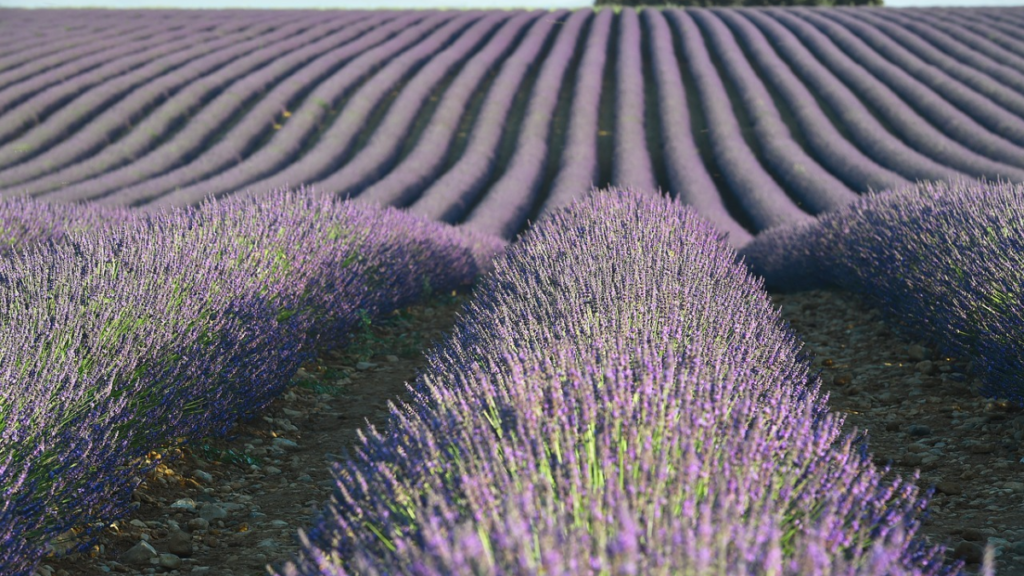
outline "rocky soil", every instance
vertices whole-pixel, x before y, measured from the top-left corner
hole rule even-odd
[[[298,548],[296,530],[306,527],[328,500],[333,483],[329,467],[345,446],[354,446],[367,421],[380,428],[386,419],[388,402],[406,399],[405,385],[424,367],[422,352],[448,332],[469,294],[465,292],[440,296],[423,305],[410,307],[367,327],[346,348],[320,351],[319,358],[300,369],[286,394],[272,404],[261,418],[236,426],[230,437],[153,456],[162,462],[132,497],[139,504],[133,515],[109,526],[90,553],[49,558],[38,571],[42,576],[91,576],[109,573],[232,576],[259,576],[290,558]],[[937,487],[923,531],[928,540],[948,546],[948,558],[962,557],[975,572],[986,544],[992,545],[1000,575],[1024,574],[1024,412],[1006,403],[979,398],[962,359],[936,357],[922,343],[900,340],[872,310],[848,294],[836,291],[815,291],[772,297],[813,353],[835,410],[846,414],[846,429],[868,430],[872,455],[880,465],[892,460],[894,473],[906,477],[920,469],[919,485]]]

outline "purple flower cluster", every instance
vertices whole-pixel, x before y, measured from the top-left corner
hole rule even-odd
[[[359,321],[362,310],[372,317],[413,301],[429,289],[446,290],[474,280],[480,262],[488,262],[504,242],[412,217],[392,208],[384,210],[340,202],[305,190],[283,192],[263,201],[233,199],[189,209],[146,214],[76,206],[44,207],[23,199],[0,210],[4,222],[16,224],[11,238],[47,240],[20,246],[0,262],[0,575],[30,575],[52,539],[73,528],[85,528],[84,537],[125,513],[150,449],[225,433],[234,422],[255,412],[281,392],[296,369],[315,355],[317,346],[341,341]],[[95,231],[66,228],[77,209],[83,222],[97,224]],[[22,209],[41,220],[34,228],[12,216]]]
[[[415,401],[393,409],[383,433],[370,426],[354,454],[334,466],[338,483],[331,507],[303,540],[303,550],[278,575],[618,574],[814,574],[959,574],[960,566],[942,566],[941,551],[914,538],[924,504],[915,486],[873,467],[861,437],[840,436],[842,419],[828,411],[799,343],[772,307],[759,279],[750,275],[711,225],[681,203],[634,191],[613,189],[556,211],[497,259],[493,272],[478,282],[473,300],[447,343],[431,352],[429,369],[410,386]]]
[[[984,394],[1008,398],[1024,405],[1024,312],[1021,307],[1024,263],[1024,210],[1020,201],[1024,186],[1003,182],[982,184],[967,179],[915,185],[890,193],[867,196],[846,208],[819,218],[811,224],[773,229],[758,236],[741,251],[753,273],[763,276],[767,284],[781,290],[796,290],[833,285],[861,293],[889,314],[890,318],[909,335],[929,339],[950,355],[973,357],[979,377],[985,382]]]

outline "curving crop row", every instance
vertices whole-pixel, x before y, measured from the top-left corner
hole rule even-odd
[[[542,219],[553,210],[566,205],[598,183],[600,172],[597,160],[597,147],[599,108],[602,90],[602,78],[605,67],[611,27],[614,13],[609,9],[598,10],[590,27],[584,51],[576,72],[576,83],[573,88],[566,139],[559,162],[559,168],[540,213]]]
[[[983,26],[973,25],[969,22],[952,22],[942,18],[938,15],[926,13],[912,15],[911,21],[920,21],[928,26],[942,32],[944,36],[950,36],[975,51],[980,52],[983,60],[1000,63],[1017,73],[1024,73],[1024,57],[1003,46],[999,41],[1001,35]],[[907,22],[906,17],[902,21]],[[921,29],[916,27],[916,31]]]
[[[258,92],[261,86],[250,79],[239,80],[244,76],[257,72],[270,73],[349,40],[371,26],[370,20],[353,18],[351,23],[332,20],[306,31],[301,35],[266,46],[241,44],[238,48],[248,50],[243,57],[232,60],[228,65],[193,82],[169,98],[134,126],[127,134],[81,162],[21,184],[17,188],[31,194],[38,194],[58,190],[114,170],[143,157],[175,136],[174,127],[197,113],[203,105],[215,100],[223,89],[233,84],[240,93],[248,85]],[[187,127],[182,131],[182,137],[201,144],[204,135],[219,127],[213,124]],[[289,84],[282,84],[267,94],[262,102],[271,102],[273,94],[286,88]],[[183,147],[179,140],[176,147],[178,155],[182,155]],[[70,191],[63,198],[74,198],[76,192]],[[219,60],[229,54],[209,56]],[[62,198],[54,194],[51,199]],[[204,120],[213,120],[206,116]]]
[[[216,196],[246,188],[267,191],[260,179],[272,174],[276,182],[308,183],[338,155],[343,155],[385,92],[394,86],[411,65],[430,56],[458,30],[466,26],[465,19],[479,16],[470,13],[456,18],[449,14],[433,14],[377,46],[363,52],[313,89],[280,130],[271,133],[269,141],[252,155],[238,159],[224,171],[199,182],[187,166],[182,171],[188,178],[166,195],[151,182],[141,183],[125,193],[136,193],[146,190],[157,198],[146,205],[147,210],[165,206],[183,206],[195,203],[206,196]],[[335,121],[324,127],[324,121],[330,121],[329,111],[334,109],[348,96]],[[296,157],[300,150],[307,148],[310,139],[316,143],[304,156]]]
[[[538,13],[532,12],[513,16],[499,29],[485,47],[476,54],[460,71],[457,77],[440,97],[441,101],[411,151],[377,182],[367,186],[354,200],[358,202],[405,206],[414,201],[424,188],[440,174],[454,135],[471,97],[481,87],[481,83],[492,67],[514,47],[524,28],[538,17]]]
[[[443,79],[480,49],[487,41],[487,37],[512,15],[494,13],[484,17],[475,22],[449,46],[430,59],[402,89],[366,145],[359,151],[335,173],[315,184],[320,190],[344,197],[360,191],[367,182],[377,180],[390,171],[401,151],[408,133],[425,103]]]
[[[592,15],[585,11],[575,11],[562,25],[562,29],[541,68],[519,132],[515,150],[502,175],[488,190],[486,195],[463,222],[463,227],[508,239],[513,238],[522,227],[537,198],[548,157],[548,144],[552,119],[568,66],[574,55],[581,29]]]
[[[793,116],[814,157],[850,187],[860,193],[872,190],[884,190],[908,184],[908,180],[896,172],[881,165],[857,148],[831,121],[808,87],[796,75],[768,42],[763,33],[748,20],[729,10],[717,10],[713,13],[730,26],[737,39],[747,47],[746,53],[756,64],[761,77],[781,95]],[[876,138],[881,135],[876,128],[871,135]]]
[[[7,75],[15,71],[23,77],[33,75],[47,68],[66,63],[68,59],[90,55],[99,49],[92,44],[118,37],[137,37],[141,28],[155,27],[178,28],[195,24],[197,15],[180,12],[160,22],[152,18],[142,22],[129,18],[113,18],[98,11],[75,11],[48,10],[44,11],[32,11],[36,18],[10,18],[6,21],[13,30],[9,30],[0,37],[0,44],[4,49],[0,58],[0,86],[6,86]],[[62,54],[63,58],[53,58]]]
[[[141,39],[150,36],[156,30],[142,30],[134,23],[119,21],[99,30],[76,31],[63,29],[59,21],[48,21],[48,26],[42,27],[28,23],[19,28],[21,35],[3,35],[8,41],[0,47],[0,89],[6,89],[16,83],[56,67],[68,64],[69,60],[90,56],[130,39]],[[160,25],[164,30],[185,27],[193,18],[188,18],[176,26]],[[51,38],[59,32],[75,32],[64,38]],[[95,21],[95,16],[82,16],[87,20]]]
[[[655,179],[646,139],[642,42],[639,19],[634,8],[625,6],[619,14],[619,20],[615,69],[615,108],[612,168],[612,184],[619,187],[629,187],[655,194],[659,192]]]
[[[781,116],[770,94],[746,58],[732,33],[713,13],[706,11],[693,11],[692,16],[704,30],[711,50],[717,55],[725,75],[736,89],[742,106],[753,123],[753,136],[759,147],[765,165],[787,191],[798,199],[797,205],[806,211],[814,214],[834,210],[856,199],[857,194],[819,164],[796,142]]]
[[[1024,116],[1024,99],[1019,94],[1024,91],[1024,73],[1007,65],[1007,61],[1014,59],[1024,65],[1024,58],[1016,57],[999,48],[985,38],[925,17],[914,20],[898,14],[884,18],[870,12],[864,18],[872,22],[885,23],[903,30],[894,36],[897,40],[906,39],[906,46],[920,46],[919,54],[926,51],[927,46],[917,39],[908,37],[909,32],[931,44],[934,49],[928,51],[935,60],[943,63],[943,69],[970,85],[1007,109]]]
[[[364,54],[325,84],[317,87],[296,114],[302,119],[303,108],[310,106],[310,97],[334,103],[347,97],[336,118],[328,118],[329,125],[319,127],[315,134],[307,132],[299,137],[305,147],[311,139],[314,145],[296,159],[294,146],[282,150],[273,148],[277,138],[287,138],[295,142],[297,132],[287,130],[300,127],[300,123],[288,122],[283,130],[272,137],[267,147],[215,177],[178,189],[153,201],[152,206],[189,205],[207,195],[219,196],[244,188],[255,189],[259,194],[276,186],[273,182],[311,183],[328,174],[348,156],[371,114],[379,107],[387,92],[400,90],[400,84],[425,60],[433,57],[480,16],[480,12],[463,12],[456,18],[443,18],[412,35],[404,33],[389,43]],[[267,175],[274,181],[268,182]]]
[[[901,71],[892,77],[903,78],[902,85],[911,77],[921,83],[920,91],[926,86],[947,103],[938,108],[939,112],[952,109],[967,116],[1000,140],[985,136],[977,127],[971,129],[992,142],[991,152],[982,151],[991,157],[1019,165],[1023,163],[1024,121],[1019,115],[1024,108],[1024,97],[1004,87],[1000,87],[984,76],[957,62],[898,27],[885,23],[868,24],[841,12],[831,12],[825,18],[839,22],[891,63],[887,69],[894,65]],[[960,132],[952,132],[953,136],[965,142]],[[916,96],[904,95],[908,100]],[[1007,146],[1006,141],[1014,145]]]
[[[823,33],[804,21],[782,14],[746,13],[748,17],[770,36],[778,36],[780,30],[784,30],[793,38],[795,43],[803,42],[801,65],[793,66],[804,78],[815,83],[816,93],[824,98],[837,99],[834,94],[842,94],[842,100],[830,104],[835,114],[845,114],[843,103],[863,110],[860,120],[870,122],[870,116],[881,131],[879,140],[883,142],[902,139],[916,155],[930,158],[931,166],[921,166],[936,171],[934,180],[962,174],[959,170],[975,174],[986,174],[983,168],[992,168],[991,161],[973,152],[949,138],[915,113],[912,107],[840,51]],[[823,62],[815,62],[814,73],[810,74],[801,66],[815,57]],[[786,55],[789,60],[797,50],[789,50]],[[898,138],[894,138],[889,130],[895,131]]]
[[[466,151],[453,165],[432,183],[408,209],[411,213],[431,219],[449,222],[453,222],[462,218],[483,192],[496,167],[496,151],[505,127],[505,120],[509,115],[516,92],[528,72],[538,64],[537,58],[545,42],[568,11],[556,10],[535,21],[513,53],[504,60],[499,73],[490,87],[469,139]]]
[[[664,16],[660,11],[644,10],[642,15],[650,38],[654,80],[657,86],[661,124],[674,127],[663,132],[662,152],[670,185],[676,200],[693,207],[727,236],[730,246],[740,247],[753,237],[728,211],[717,188],[700,155],[692,133],[692,127],[687,106],[687,97],[680,70],[676,60],[673,37]]]
[[[159,27],[136,42],[126,43],[122,40],[111,40],[111,48],[93,56],[80,59],[30,78],[25,82],[9,88],[0,93],[0,108],[6,121],[0,125],[0,166],[9,166],[24,158],[10,142],[88,89],[120,75],[126,71],[180,48],[199,42],[216,40],[216,31],[230,33],[248,27],[248,23],[227,22],[217,25],[215,20],[203,27],[167,31]],[[37,150],[23,150],[33,155]]]
[[[1024,169],[994,160],[992,156],[1010,156],[1014,146],[979,127],[963,113],[952,108],[949,104],[893,66],[885,64],[877,54],[868,50],[845,29],[813,15],[769,9],[767,13],[785,25],[810,47],[827,64],[834,74],[849,85],[863,99],[902,137],[917,149],[950,166],[976,176],[994,180],[1001,177],[1024,182]],[[1020,153],[1010,161],[1020,162]],[[858,55],[856,61],[847,52]],[[875,77],[871,72],[880,75],[884,80]]]
[[[113,141],[125,130],[146,115],[161,101],[165,101],[183,86],[208,75],[219,65],[238,58],[265,42],[277,42],[302,32],[304,28],[292,26],[276,32],[279,23],[264,23],[231,36],[175,53],[124,74],[113,81],[92,88],[13,142],[11,145],[46,151],[0,172],[0,186],[9,187],[46,174],[51,174],[90,155],[106,144]],[[89,122],[89,131],[75,131],[78,127]]]
[[[340,41],[341,46],[331,51],[334,65],[353,59],[380,43],[386,42],[392,34],[423,17],[414,15],[396,16],[381,15],[369,21],[360,21],[333,38],[328,37],[309,46],[298,45],[292,53],[276,59],[258,73],[250,74],[234,82],[205,107],[173,138],[150,150],[141,158],[116,170],[68,187],[43,197],[49,200],[97,199],[100,203],[133,205],[152,196],[151,187],[158,184],[157,175],[170,179],[178,176],[173,170],[197,161],[201,167],[208,163],[238,162],[234,148],[248,143],[233,138],[219,141],[228,149],[227,153],[211,149],[208,145],[230,121],[270,90],[294,89],[302,84],[290,87],[284,80],[293,76],[313,58]],[[280,111],[280,105],[275,101],[273,116],[254,119],[265,131]],[[201,157],[199,152],[210,152]],[[183,176],[189,177],[186,169]]]
[[[38,56],[39,73],[0,90],[0,100],[21,90],[25,100],[8,111],[0,131],[31,122],[23,112],[43,106],[42,124],[0,147],[0,196],[31,195],[50,202],[94,202],[150,210],[195,204],[207,196],[264,195],[283,186],[315,185],[321,193],[406,208],[416,213],[512,238],[535,211],[539,220],[591,187],[617,183],[685,199],[727,231],[736,248],[760,230],[834,210],[867,191],[890,189],[913,181],[976,177],[1024,180],[1023,149],[988,130],[1024,137],[1024,100],[1016,90],[1024,84],[1012,46],[1024,47],[1007,32],[1024,26],[1024,20],[1007,11],[927,10],[920,18],[878,10],[724,9],[682,11],[629,8],[568,27],[567,13],[477,13],[460,28],[442,14],[357,12],[342,14],[287,12],[271,17],[228,11],[209,19],[187,18],[170,12],[126,13],[115,29],[141,32],[83,58],[72,57],[74,46]],[[41,91],[46,75],[70,74],[76,96],[55,85]],[[24,17],[26,31],[6,41],[22,47],[42,22]],[[987,36],[977,30],[995,17],[1003,22]],[[472,27],[486,16],[497,19],[487,31]],[[123,55],[97,68],[88,59]],[[43,35],[60,45],[67,37],[51,30]],[[602,171],[597,156],[610,152],[609,164]],[[609,127],[599,123],[601,110],[609,113]],[[447,25],[455,27],[445,34],[428,32]],[[563,106],[567,118],[550,119]]]
[[[810,215],[800,209],[764,168],[744,138],[725,86],[712,61],[700,31],[688,13],[677,9],[664,11],[677,33],[682,36],[683,58],[696,83],[702,109],[707,120],[712,151],[719,169],[737,200],[758,230],[809,220]]]
[[[1002,14],[998,16],[987,14],[983,11],[973,11],[950,13],[943,11],[914,11],[915,15],[919,14],[928,17],[941,19],[955,26],[970,30],[983,36],[1017,56],[1024,56],[1024,45],[1019,38],[1019,31],[1016,27],[1023,22],[1019,19],[1007,21],[1008,14]]]
[[[745,11],[739,14],[753,23],[771,41],[772,45],[785,60],[789,67],[815,95],[823,100],[837,117],[842,127],[856,145],[876,162],[908,179],[937,180],[962,176],[959,172],[941,164],[919,152],[891,134],[849,87],[835,77],[800,41],[794,33],[775,20],[758,11]],[[746,36],[753,39],[753,31]]]

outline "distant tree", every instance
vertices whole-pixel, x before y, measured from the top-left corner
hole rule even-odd
[[[633,6],[648,6],[719,7],[746,7],[769,6],[817,6],[821,7],[836,6],[882,6],[885,0],[595,0],[595,6],[610,5]]]

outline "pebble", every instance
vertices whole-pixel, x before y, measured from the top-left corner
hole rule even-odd
[[[171,570],[175,570],[181,567],[182,563],[181,558],[173,554],[160,554],[158,558],[157,563],[162,567]]]
[[[196,512],[196,504],[194,500],[190,498],[183,498],[176,501],[170,505],[170,508],[175,509],[179,509],[184,510],[190,512]]]
[[[358,371],[365,371],[378,366],[378,363],[368,362],[358,362],[355,367]]]
[[[1020,482],[1015,482],[1012,481],[1008,482],[1004,482],[1002,485],[1003,488],[1011,490],[1016,493],[1024,493],[1024,483]]]
[[[190,531],[205,530],[209,529],[209,521],[204,518],[195,518],[190,520],[187,525]]]
[[[167,550],[171,553],[181,557],[191,557],[194,551],[190,535],[181,531],[175,531],[170,534],[167,539]]]
[[[908,427],[908,433],[912,436],[927,436],[932,433],[931,428],[925,425],[921,425],[913,424]]]
[[[281,520],[274,520],[270,522],[270,526],[275,529],[281,529],[288,528],[289,526],[288,522]]]
[[[900,461],[902,465],[907,466],[919,466],[924,458],[919,454],[908,453],[902,457]]]
[[[194,470],[193,475],[196,479],[201,481],[205,483],[211,483],[214,479],[212,475],[202,470]]]
[[[953,496],[960,495],[964,492],[960,483],[949,481],[945,481],[943,482],[939,482],[936,486],[936,491],[945,494]],[[966,539],[972,539],[965,536],[963,537]]]
[[[145,541],[141,541],[118,557],[120,561],[127,564],[147,564],[151,558],[156,558],[158,554],[154,547]]]
[[[277,437],[272,442],[272,446],[286,450],[299,450],[299,445],[295,442],[285,438]]]
[[[227,518],[228,514],[226,510],[220,506],[208,503],[203,505],[200,509],[199,513],[201,518],[211,521],[220,519]]]

